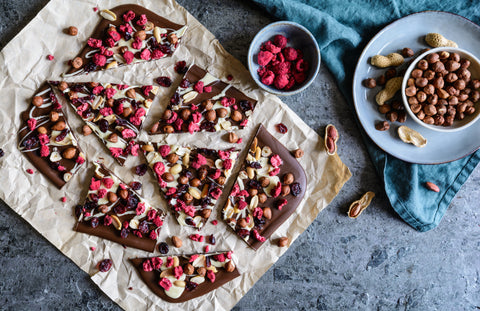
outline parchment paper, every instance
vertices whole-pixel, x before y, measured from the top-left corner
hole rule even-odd
[[[16,133],[20,125],[20,113],[25,110],[38,87],[46,80],[60,80],[60,74],[67,70],[67,61],[75,56],[88,38],[101,17],[92,10],[97,4],[101,10],[132,1],[100,1],[52,0],[0,53],[0,148],[4,149],[6,155],[0,159],[0,175],[2,179],[0,197],[13,209],[82,269],[92,275],[92,279],[107,295],[124,309],[133,310],[151,309],[192,310],[230,310],[254,284],[279,258],[287,249],[274,246],[277,237],[288,236],[292,242],[313,222],[317,215],[334,198],[352,174],[337,155],[327,157],[322,139],[277,97],[260,91],[240,62],[227,53],[210,32],[173,0],[145,0],[138,3],[178,24],[187,24],[189,28],[181,46],[171,58],[75,77],[68,81],[93,81],[129,84],[153,84],[153,78],[165,75],[174,78],[175,83],[169,88],[160,89],[145,124],[147,128],[159,118],[169,98],[182,78],[172,70],[176,61],[185,60],[190,64],[194,62],[225,82],[228,74],[234,75],[232,84],[259,102],[248,127],[238,133],[243,139],[242,149],[248,143],[260,122],[289,149],[303,148],[305,156],[299,160],[307,173],[308,182],[305,198],[295,212],[258,251],[252,250],[218,218],[227,190],[210,219],[219,219],[219,224],[215,226],[209,224],[200,232],[205,235],[214,233],[218,242],[211,250],[234,250],[241,277],[206,295],[182,304],[170,304],[155,296],[143,282],[127,259],[135,256],[144,257],[152,254],[131,248],[124,249],[121,245],[95,237],[73,231],[74,224],[73,207],[83,201],[89,179],[93,171],[91,163],[85,165],[63,189],[59,190],[38,172],[30,176],[25,170],[33,167],[17,148]],[[121,167],[108,155],[98,139],[93,135],[86,137],[78,135],[80,144],[90,161],[103,157],[107,166],[127,182],[138,180],[143,183],[143,196],[168,211],[166,204],[161,196],[153,175],[149,173],[142,177],[133,176],[131,168],[143,161],[142,157],[127,160],[125,167]],[[224,133],[198,133],[194,135],[147,136],[144,132],[140,138],[203,147],[228,148],[232,146],[223,139]],[[169,236],[176,235],[183,237],[184,245],[181,249],[170,248],[170,254],[202,252],[205,244],[191,241],[186,236],[195,232],[191,228],[182,229],[173,217],[169,217],[160,234],[159,241],[170,241]],[[113,259],[113,268],[107,273],[97,273],[96,264],[105,257]],[[80,132],[82,122],[68,106],[67,111],[72,128]],[[78,36],[72,37],[63,33],[63,29],[74,24],[79,30]],[[284,135],[275,132],[275,123],[285,123],[290,131]],[[48,53],[56,56],[52,62],[46,59]],[[59,201],[62,196],[68,197],[66,204]],[[241,164],[238,160],[236,172]]]

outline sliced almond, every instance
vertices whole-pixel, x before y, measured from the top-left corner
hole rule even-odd
[[[112,221],[112,223],[117,230],[121,230],[122,228],[122,224],[119,218],[115,215],[111,215]]]
[[[225,122],[221,122],[221,124],[220,124],[223,129],[228,131],[229,130],[232,128],[232,123],[229,121],[223,121]]]
[[[110,21],[115,21],[117,18],[116,14],[113,12],[107,9],[103,9],[105,10],[101,10],[99,14],[104,18]]]
[[[163,270],[160,274],[160,278],[164,278],[168,276],[172,276],[174,275],[172,270],[170,267],[169,269]]]
[[[174,256],[173,259],[173,267],[175,267],[179,266],[179,258],[176,256]]]
[[[191,278],[190,281],[191,282],[195,282],[193,283],[199,284],[203,283],[205,280],[205,278],[201,276],[197,275],[197,276]]]
[[[152,99],[148,99],[144,100],[144,105],[146,108],[150,108],[151,105],[153,101]]]
[[[255,137],[251,144],[250,149],[251,152],[255,152],[257,145],[258,141],[257,137]]]
[[[157,26],[155,28],[154,26],[153,34],[158,44],[159,43],[162,41],[161,34],[161,28]]]

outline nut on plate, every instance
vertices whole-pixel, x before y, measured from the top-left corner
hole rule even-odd
[[[403,142],[412,144],[416,146],[417,147],[423,147],[427,144],[427,140],[418,132],[406,126],[403,125],[398,128],[398,134],[400,138]]]
[[[324,143],[328,155],[333,155],[336,153],[337,149],[337,142],[339,137],[338,132],[334,125],[330,124],[326,125]]]
[[[348,217],[353,218],[357,218],[370,204],[372,200],[375,196],[375,192],[367,191],[359,200],[352,202],[352,203],[349,208],[348,213]]]
[[[384,68],[393,66],[397,66],[401,65],[404,61],[404,59],[402,55],[398,53],[391,53],[386,56],[380,55],[376,55],[371,58],[371,65],[381,68]]]
[[[378,93],[377,92],[376,98],[375,98],[378,105],[383,105],[387,101],[394,97],[395,93],[399,91],[401,88],[403,77],[394,77],[386,82],[385,87],[385,88]]]
[[[425,37],[425,42],[429,45],[433,47],[443,47],[441,46],[448,47],[453,47],[457,48],[459,46],[455,42],[446,38],[442,35],[437,33],[428,33]]]

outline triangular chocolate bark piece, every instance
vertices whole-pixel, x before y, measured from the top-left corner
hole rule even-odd
[[[81,83],[68,83],[63,81],[61,82],[51,82],[61,91],[77,113],[98,137],[110,152],[120,165],[124,165],[128,156],[138,156],[139,145],[135,141],[136,136],[137,137],[155,96],[158,90],[157,86],[146,85],[142,86],[134,86],[115,84],[104,84],[95,82]]]
[[[98,11],[102,18],[82,50],[71,62],[71,67],[64,76],[65,77],[127,65],[164,58],[172,55],[179,45],[188,26],[176,24],[138,5],[128,4],[115,7],[110,10],[104,10]]]
[[[49,179],[60,189],[66,184],[79,169],[85,161],[85,156],[78,144],[77,140],[70,127],[61,105],[51,87],[45,82],[32,99],[32,103],[28,110],[24,111],[21,115],[22,124],[18,133],[18,148],[31,162],[35,167]]]
[[[184,302],[203,295],[221,286],[239,276],[240,274],[232,258],[233,251],[217,253],[162,257],[142,258],[135,258],[130,260],[140,273],[140,275],[149,288],[159,297],[168,302],[177,303]]]
[[[222,212],[223,218],[230,227],[245,241],[254,249],[258,249],[273,233],[295,210],[303,198],[307,182],[305,172],[301,166],[288,150],[261,125],[252,141],[247,155]]]
[[[242,129],[247,125],[250,116],[252,115],[257,103],[257,101],[249,97],[231,85],[220,80],[196,65],[192,65],[188,70],[179,86],[170,101],[160,120],[154,124],[150,130],[150,134],[171,133],[183,133],[187,132],[192,133],[202,131],[214,132],[224,130],[228,131]]]
[[[75,213],[78,220],[75,229],[77,231],[97,236],[128,246],[151,252],[153,252],[156,244],[158,235],[163,224],[166,213],[161,209],[153,206],[130,187],[116,176],[102,164],[95,162],[95,172],[91,180],[88,193],[85,201],[83,205],[77,205]]]
[[[223,191],[223,186],[230,175],[238,155],[238,151],[234,149],[222,150],[216,150],[204,148],[194,148],[175,145],[164,145],[156,143],[143,143],[142,148],[149,166],[155,174],[161,190],[180,225],[193,227],[199,229],[204,226]]]

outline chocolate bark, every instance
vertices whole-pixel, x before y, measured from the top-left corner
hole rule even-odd
[[[96,71],[113,68],[134,63],[158,59],[172,55],[178,46],[186,30],[186,26],[174,23],[152,12],[141,6],[132,4],[129,4],[116,7],[110,10],[116,15],[116,19],[112,21],[103,17],[90,37],[99,41],[90,40],[72,62],[72,66],[64,76],[65,77]],[[75,62],[81,59],[81,66],[74,67]],[[134,14],[129,16],[131,10]],[[139,31],[145,32],[139,35]],[[176,39],[172,38],[174,33]],[[112,17],[108,13],[106,16]],[[106,14],[101,11],[100,14]],[[158,30],[154,29],[158,26]],[[115,34],[111,33],[115,30]],[[138,40],[137,44],[134,40]],[[132,20],[129,19],[133,16]],[[142,17],[145,16],[146,20]]]
[[[152,258],[134,258],[130,260],[137,269],[140,275],[149,288],[158,296],[167,302],[176,303],[184,302],[206,294],[232,280],[240,275],[240,274],[236,266],[232,272],[227,272],[224,267],[216,267],[215,279],[212,283],[206,275],[204,282],[199,284],[192,290],[185,289],[178,298],[173,298],[167,295],[166,290],[159,285],[160,277],[160,271],[164,271],[169,268],[165,267],[166,257],[160,257],[163,262],[161,269],[154,269],[150,271],[145,271],[144,266],[145,261]],[[184,267],[188,264],[190,256],[178,256],[179,262],[179,266]],[[185,283],[190,282],[194,277],[198,276],[197,269],[195,269],[193,274],[188,275],[182,274],[181,279],[185,278]],[[174,283],[176,278],[172,277],[172,272],[168,276]],[[205,256],[212,258],[214,254],[205,254]],[[228,254],[226,253],[215,253],[218,254]],[[189,286],[189,288],[193,287],[190,283]],[[210,262],[215,261],[211,259]]]
[[[149,166],[155,174],[161,190],[168,204],[175,214],[177,220],[180,225],[201,229],[207,221],[218,199],[223,191],[223,186],[227,180],[238,156],[238,151],[233,149],[225,150],[216,150],[204,148],[193,148],[174,145],[164,145],[156,143],[142,143],[142,148]]]
[[[28,110],[24,111],[21,115],[22,124],[18,134],[18,148],[29,160],[34,166],[60,189],[64,186],[79,169],[85,161],[85,156],[79,146],[76,138],[68,123],[66,116],[51,87],[46,82],[40,88],[36,94],[34,99],[38,100],[40,105],[36,106],[32,103]]]
[[[161,119],[151,127],[150,134],[169,133],[176,133],[205,131],[214,132],[222,130],[229,130],[242,129],[247,125],[249,117],[253,114],[257,101],[247,96],[237,89],[213,76],[203,69],[193,64],[186,73],[180,85],[171,99]]]
[[[261,125],[251,143],[251,146],[227,201],[222,213],[223,218],[234,231],[255,250],[261,246],[264,240],[268,239],[282,223],[286,221],[302,201],[307,183],[305,172],[301,166],[288,150]],[[294,179],[289,186],[289,194],[283,195],[280,191],[284,177],[287,173],[293,174]],[[269,178],[269,185],[264,188],[261,184],[261,177]],[[258,200],[261,194],[268,195],[266,200],[263,204]],[[270,208],[271,218],[265,217],[265,208]],[[257,147],[261,150],[260,158],[256,159]],[[278,164],[278,159],[275,155],[279,156],[283,163],[276,166],[271,163]],[[249,190],[253,188],[257,192],[253,197]],[[266,147],[271,149],[270,155],[264,156],[268,153]]]
[[[110,152],[119,164],[123,166],[128,156],[132,155],[137,157],[138,153],[139,145],[135,143],[135,139],[138,135],[140,130],[147,115],[152,102],[158,90],[158,87],[149,85],[141,86],[133,86],[114,84],[103,84],[94,82],[84,83],[71,83],[53,81],[50,82],[58,88],[83,120],[88,125]]]
[[[75,212],[78,221],[74,229],[77,231],[97,236],[128,246],[148,251],[153,252],[157,242],[157,238],[165,217],[164,211],[158,208],[152,206],[137,193],[123,182],[102,164],[95,162],[95,173],[91,181],[87,197],[83,205],[77,205]]]

